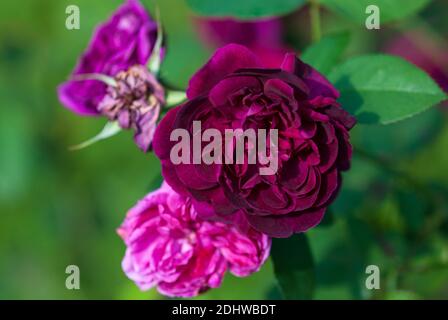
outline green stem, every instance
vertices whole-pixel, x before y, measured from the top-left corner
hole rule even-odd
[[[381,158],[374,154],[366,150],[359,147],[354,147],[355,155],[359,156],[381,168],[386,172],[387,172],[393,176],[400,179],[405,182],[409,185],[415,190],[420,192],[424,196],[428,199],[432,199],[433,197],[432,193],[428,189],[426,185],[413,177],[409,175],[405,172],[398,169],[385,159]]]
[[[310,4],[310,9],[311,31],[311,38],[313,43],[320,41],[321,37],[321,24],[320,11],[320,7],[319,0],[309,0]]]

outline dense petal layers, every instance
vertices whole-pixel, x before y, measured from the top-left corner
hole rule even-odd
[[[253,229],[241,215],[239,220],[229,224],[218,222],[210,222],[200,219],[189,198],[181,196],[164,183],[160,189],[149,194],[134,207],[129,212],[118,232],[125,242],[127,247],[126,253],[123,261],[123,268],[128,277],[134,281],[143,291],[156,286],[163,295],[175,297],[192,297],[211,288],[219,287],[227,270],[237,276],[246,276],[258,270],[268,257],[271,243],[270,238]]]
[[[355,119],[342,108],[337,101],[339,93],[326,78],[291,54],[287,54],[281,66],[276,69],[264,69],[256,56],[246,47],[233,44],[219,49],[205,66],[192,77],[188,92],[189,101],[169,112],[156,131],[154,142],[155,153],[161,159],[164,177],[174,190],[194,199],[195,208],[203,217],[227,219],[236,212],[242,212],[253,227],[262,232],[275,237],[287,237],[294,233],[303,232],[319,223],[324,215],[326,207],[333,201],[340,187],[341,171],[349,169],[352,150],[349,140],[349,131],[355,124]],[[174,144],[169,138],[174,129],[185,129],[193,136],[192,121],[200,121],[203,129],[213,128],[218,130],[224,139],[226,129],[240,130],[255,129],[278,130],[278,170],[271,175],[260,175],[260,168],[267,167],[264,163],[222,164],[174,164],[170,158],[170,151]],[[247,155],[253,146],[245,144]],[[265,145],[270,146],[268,136]],[[223,154],[228,149],[221,149]]]

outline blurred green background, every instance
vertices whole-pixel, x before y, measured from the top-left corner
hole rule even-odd
[[[143,293],[125,277],[120,265],[125,247],[115,231],[129,208],[152,188],[160,175],[159,163],[152,154],[142,154],[133,144],[131,134],[127,132],[80,151],[72,152],[67,148],[98,133],[104,125],[104,119],[80,117],[63,108],[57,100],[56,86],[68,76],[88,42],[95,25],[105,20],[122,1],[116,0],[20,0],[0,2],[0,299],[148,299],[161,298],[155,290]],[[353,143],[364,147],[365,153],[355,154],[352,170],[346,174],[342,192],[324,224],[308,233],[316,262],[318,284],[315,298],[348,299],[448,298],[448,169],[448,139],[447,112],[440,106],[419,116],[388,127],[358,127],[353,130]],[[192,15],[183,0],[142,1],[153,13],[156,2],[167,34],[168,54],[162,68],[162,77],[174,86],[185,88],[189,78],[209,57],[213,49],[201,41],[192,21]],[[445,48],[448,22],[446,1],[434,1],[417,19],[385,27],[378,31],[369,31],[330,13],[323,14],[324,33],[348,29],[352,35],[346,56],[382,51],[385,43],[409,29],[421,28]],[[200,298],[231,299],[247,299],[280,298],[269,261],[260,272],[243,279],[227,276],[222,287],[209,292]],[[288,46],[299,52],[310,42],[306,8],[283,19]],[[365,290],[365,269],[372,263],[381,268],[381,291]],[[65,8],[72,3],[78,5],[81,11],[81,30],[67,30]],[[66,290],[66,267],[72,264],[80,266],[81,290]]]

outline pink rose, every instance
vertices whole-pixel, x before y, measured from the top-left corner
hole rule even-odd
[[[254,230],[242,219],[235,224],[229,225],[219,222],[208,222],[200,220],[189,199],[174,192],[165,182],[160,189],[149,194],[129,211],[126,218],[118,232],[125,242],[127,247],[126,253],[122,264],[126,275],[138,285],[141,290],[147,290],[156,286],[161,294],[173,297],[193,297],[211,288],[219,287],[227,270],[237,276],[247,276],[254,272],[258,271],[269,255],[271,242],[270,238]]]

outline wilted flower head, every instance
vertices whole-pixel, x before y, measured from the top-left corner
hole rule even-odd
[[[208,222],[200,220],[189,199],[182,196],[173,191],[165,182],[160,189],[149,194],[129,211],[126,218],[118,232],[125,242],[127,249],[122,265],[126,275],[138,285],[141,290],[147,290],[156,286],[161,294],[174,297],[192,297],[211,288],[219,287],[227,270],[237,276],[244,277],[258,270],[266,260],[269,254],[271,241],[269,237],[254,230],[243,219],[232,225],[216,222]]]
[[[151,74],[145,66],[137,65],[132,67],[128,70],[119,72],[115,77],[115,85],[108,86],[105,96],[99,105],[98,110],[104,115],[108,117],[110,121],[117,121],[121,128],[126,129],[132,128],[135,132],[135,140],[140,149],[146,152],[149,148],[154,134],[157,119],[158,119],[161,107],[164,103],[165,99],[165,95],[163,87],[157,80],[153,74]]]
[[[98,27],[87,49],[82,56],[73,73],[75,75],[96,73],[113,77],[119,72],[127,69],[136,64],[146,65],[156,44],[158,29],[157,23],[152,19],[138,0],[127,0],[112,16],[108,21]],[[96,115],[100,113],[98,107],[106,93],[107,87],[104,83],[96,80],[75,81],[71,80],[59,86],[58,91],[59,99],[64,106],[76,113],[83,115]]]

